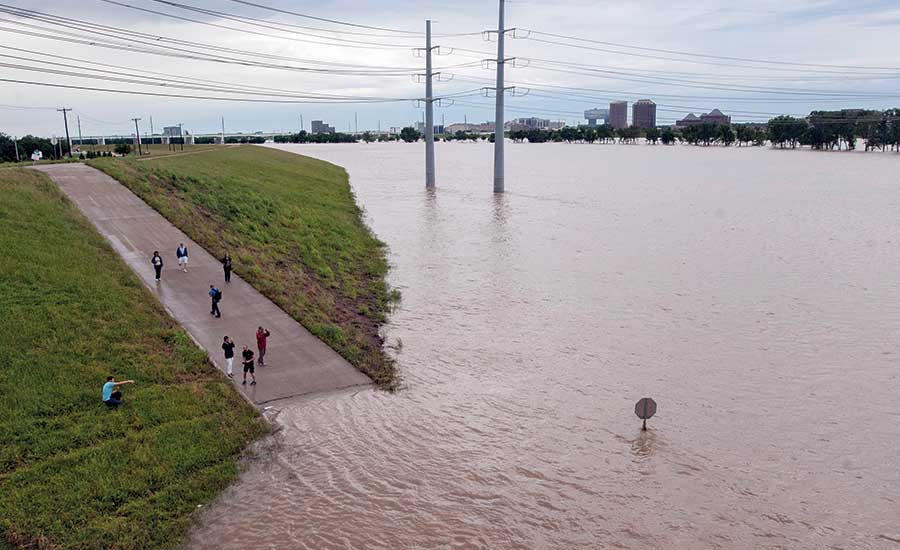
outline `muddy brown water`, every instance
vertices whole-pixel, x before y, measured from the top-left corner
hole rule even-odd
[[[282,147],[344,165],[374,231],[391,246],[392,282],[404,296],[385,333],[398,352],[407,388],[396,395],[364,390],[283,402],[268,411],[281,427],[239,481],[205,512],[187,541],[190,548],[522,548],[779,548],[900,549],[900,201],[900,155],[649,146],[509,145],[506,195],[491,194],[491,148],[480,144],[439,144],[437,192],[423,189],[421,145],[351,145]],[[660,405],[647,433],[641,433],[633,404],[648,395]]]

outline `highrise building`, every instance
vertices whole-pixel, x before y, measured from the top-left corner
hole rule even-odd
[[[311,134],[334,134],[336,129],[320,120],[313,120],[311,123]]]
[[[584,112],[584,117],[588,122],[588,127],[596,127],[598,120],[602,120],[604,125],[610,118],[610,111],[607,109],[593,108],[595,109],[589,109]]]
[[[615,101],[610,103],[609,108],[609,122],[614,129],[627,128],[627,113],[628,105],[626,101]]]
[[[639,128],[656,128],[656,105],[652,100],[646,99],[641,99],[633,104],[632,113],[632,124]]]

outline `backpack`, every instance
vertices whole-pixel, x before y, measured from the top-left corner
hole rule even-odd
[[[223,295],[222,292],[222,291],[217,289],[214,295],[214,299],[217,301],[219,301],[221,300]]]

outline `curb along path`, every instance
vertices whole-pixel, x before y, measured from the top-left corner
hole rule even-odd
[[[104,173],[80,163],[49,165],[35,168],[47,174],[78,207],[159,300],[170,314],[210,356],[218,368],[225,371],[225,362],[221,346],[224,334],[230,336],[235,343],[234,380],[237,388],[256,404],[307,394],[369,384],[371,380],[308,331],[276,305],[233,273],[230,284],[225,285],[222,267],[218,259],[202,248],[124,186]],[[256,366],[257,386],[240,386],[242,371],[240,352],[245,344],[257,354],[255,332],[258,325],[265,326],[271,333],[267,350],[265,367]],[[222,319],[210,316],[210,300],[207,294],[211,283],[223,290]],[[187,274],[178,269],[174,251],[182,241],[188,247],[190,258]],[[162,281],[156,284],[150,259],[154,250],[158,250],[164,261]]]

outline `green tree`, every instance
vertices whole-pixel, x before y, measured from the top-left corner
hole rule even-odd
[[[665,145],[669,145],[674,144],[676,140],[676,136],[674,131],[670,127],[666,127],[661,133],[660,137],[660,141]]]
[[[364,132],[362,136],[362,140],[366,143],[371,143],[375,141],[375,137],[371,132],[367,131],[365,132]]]
[[[657,144],[660,138],[661,134],[659,129],[655,128],[648,128],[645,132],[646,141],[653,144]]]
[[[131,153],[132,149],[131,145],[126,143],[119,143],[115,145],[114,150],[115,153],[121,155],[127,155]]]
[[[795,118],[790,116],[783,115],[772,119],[768,122],[768,138],[773,144],[783,148],[787,145],[791,148],[796,148],[800,141],[807,132],[809,124],[804,120]]]
[[[732,129],[730,125],[726,125],[718,125],[717,132],[717,140],[725,146],[729,146],[734,143],[736,138],[734,130]]]
[[[418,141],[421,137],[421,133],[414,128],[410,127],[404,127],[400,133],[400,137],[405,143],[410,143]]]

